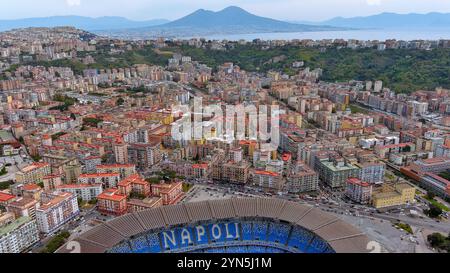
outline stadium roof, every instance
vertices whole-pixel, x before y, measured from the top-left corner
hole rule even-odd
[[[184,224],[188,225],[200,221],[233,219],[247,217],[255,217],[276,219],[300,226],[314,233],[322,238],[338,253],[351,253],[370,252],[366,249],[370,239],[359,230],[335,216],[317,208],[280,199],[262,198],[234,198],[227,199],[188,203],[160,207],[124,215],[97,226],[81,235],[73,240],[79,243],[83,253],[102,253],[132,236],[151,230],[170,227]],[[56,251],[64,254],[72,251],[70,245],[65,245]]]

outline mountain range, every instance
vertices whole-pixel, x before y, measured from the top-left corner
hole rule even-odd
[[[17,28],[38,27],[70,26],[89,31],[104,30],[133,28],[154,26],[169,22],[169,20],[163,19],[158,19],[143,21],[135,21],[122,17],[110,16],[94,18],[81,16],[51,16],[53,17],[32,18],[9,20],[0,20],[0,32]]]
[[[189,37],[210,36],[220,34],[242,34],[276,32],[292,32],[325,31],[373,28],[380,29],[397,29],[401,28],[420,29],[450,28],[450,13],[407,14],[385,13],[369,16],[348,18],[338,17],[321,22],[296,21],[292,22],[282,21],[255,15],[235,6],[231,6],[217,12],[201,9],[172,22],[164,19],[159,19],[143,21],[135,21],[122,17],[101,17],[95,18],[79,16],[57,16],[41,18],[33,18],[10,20],[0,20],[0,32],[14,28],[37,27],[71,26],[98,34],[116,37],[140,38],[169,37]]]
[[[317,29],[317,26],[310,26],[302,24],[295,24],[254,15],[236,6],[231,6],[217,12],[201,9],[198,10],[186,16],[172,22],[157,27],[189,27],[198,28],[221,27],[226,28],[234,26],[242,26],[259,29],[276,29],[282,31],[297,30],[301,28],[308,29]]]
[[[156,37],[161,36],[172,37],[205,36],[219,34],[240,34],[255,33],[278,32],[296,32],[313,31],[336,30],[343,30],[344,28],[321,25],[312,25],[292,23],[259,16],[250,13],[241,8],[235,6],[231,6],[217,12],[201,9],[179,19],[165,24],[150,27],[134,28],[118,30],[105,31],[98,33],[105,35],[123,35],[142,38],[145,37]]]
[[[423,29],[440,28],[450,28],[450,13],[438,13],[436,12],[424,14],[413,13],[407,14],[387,13],[388,12],[364,17],[353,17],[349,18],[337,17],[321,22],[297,21],[294,22],[315,25],[330,25],[338,27],[359,28],[393,29],[408,28],[419,28]]]

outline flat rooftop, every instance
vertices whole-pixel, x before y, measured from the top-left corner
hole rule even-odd
[[[329,169],[333,171],[340,171],[351,170],[358,169],[357,167],[352,165],[346,164],[342,166],[335,166],[333,162],[329,161],[322,161],[322,164],[328,168]]]
[[[0,229],[0,237],[1,237],[14,230],[24,224],[32,220],[31,219],[30,217],[22,217],[15,220],[15,221],[1,228]]]

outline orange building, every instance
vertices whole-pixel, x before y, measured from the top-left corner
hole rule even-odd
[[[160,197],[150,197],[142,200],[136,199],[130,199],[127,204],[128,209],[128,213],[132,213],[148,209],[159,207],[163,205],[162,198]]]
[[[15,195],[7,194],[9,193],[0,192],[0,206],[5,206],[12,202],[16,199],[16,197]]]
[[[37,185],[35,184],[27,184],[22,187],[22,193],[23,197],[26,197],[31,198],[38,201],[40,200],[41,194],[43,191],[43,189]]]
[[[168,183],[154,184],[151,187],[152,193],[154,196],[158,196],[162,198],[163,204],[164,205],[168,205],[175,204],[181,200],[184,195],[182,188],[182,182],[176,182],[172,183]]]
[[[98,208],[97,206],[98,211],[102,213],[116,215],[116,216],[121,215],[127,213],[127,196],[122,194],[118,193],[118,189],[108,189],[104,191],[104,192],[97,196],[98,204],[97,202]]]
[[[132,193],[134,193],[146,196],[150,195],[151,191],[151,189],[149,183],[142,178],[139,174],[133,174],[118,183],[119,193],[128,196]]]

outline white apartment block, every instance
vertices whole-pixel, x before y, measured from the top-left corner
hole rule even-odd
[[[39,241],[39,233],[36,221],[28,217],[21,217],[2,227],[0,227],[0,253],[19,253],[23,251],[34,244]]]
[[[51,193],[43,193],[41,196],[41,205],[36,211],[36,216],[38,228],[40,232],[46,233],[50,233],[55,231],[59,228],[64,224],[72,219],[78,215],[80,211],[78,206],[77,199],[77,195],[67,192],[60,192],[56,191]]]
[[[121,177],[119,173],[95,173],[91,174],[81,174],[78,178],[78,184],[102,184],[104,188],[116,188],[121,179]]]
[[[96,183],[98,184],[67,184],[58,186],[57,189],[63,192],[68,192],[73,194],[84,201],[90,201],[94,199],[100,194],[103,192],[103,188],[101,183]]]

